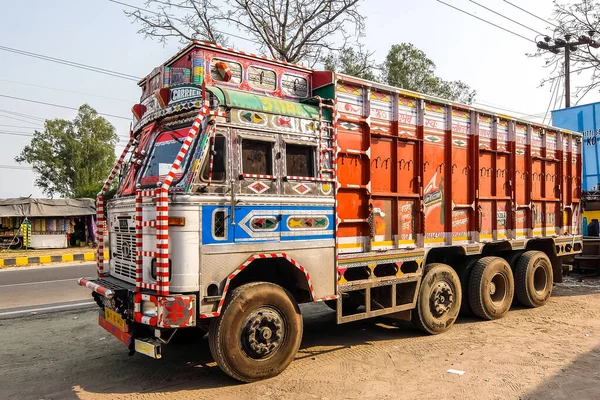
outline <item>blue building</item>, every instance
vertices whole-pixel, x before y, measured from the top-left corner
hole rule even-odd
[[[594,219],[600,220],[600,197],[597,196],[600,189],[600,102],[583,105],[552,111],[552,121],[553,125],[561,128],[580,132],[583,134],[582,159],[583,162],[582,175],[583,180],[582,185],[583,197],[585,201],[585,206],[583,215],[583,234],[587,235],[588,223]]]
[[[583,134],[583,152],[582,156],[583,162],[583,173],[582,191],[595,191],[600,183],[600,102],[590,104],[578,106],[552,111],[552,122],[554,126],[579,132]]]

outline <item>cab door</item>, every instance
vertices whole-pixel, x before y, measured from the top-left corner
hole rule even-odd
[[[234,222],[234,242],[239,243],[270,242],[279,242],[281,237],[281,201],[280,192],[281,176],[279,159],[281,155],[278,139],[278,133],[237,130],[234,142],[237,172],[234,177],[234,214],[232,218]]]

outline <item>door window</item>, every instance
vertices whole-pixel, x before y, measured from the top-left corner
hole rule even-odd
[[[269,175],[273,175],[272,154],[272,149],[273,143],[264,141],[243,139],[242,144],[242,173],[246,174]]]
[[[313,146],[292,144],[287,143],[286,146],[286,162],[287,176],[311,177],[315,177],[314,154],[315,150]]]
[[[214,141],[214,147],[212,175],[212,182],[221,182],[225,181],[226,175],[226,138],[221,135],[216,135]],[[202,176],[202,181],[209,181],[210,163],[211,154],[209,153],[205,161]]]

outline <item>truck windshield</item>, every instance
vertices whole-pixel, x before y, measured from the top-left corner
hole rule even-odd
[[[142,186],[153,185],[164,178],[168,174],[175,159],[189,131],[188,127],[173,131],[166,131],[158,134],[154,146],[151,151],[140,182]],[[177,182],[182,178],[188,156],[192,149],[186,153],[186,154],[177,173],[172,183]]]

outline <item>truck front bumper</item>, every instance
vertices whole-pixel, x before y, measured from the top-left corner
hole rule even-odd
[[[156,358],[161,358],[161,345],[166,342],[161,338],[161,334],[169,332],[174,334],[175,328],[190,327],[195,326],[196,318],[196,295],[188,295],[157,296],[136,291],[135,287],[111,277],[92,280],[82,278],[78,280],[79,285],[86,287],[93,292],[93,296],[100,308],[99,313],[98,324],[129,347],[130,353],[137,352]]]

